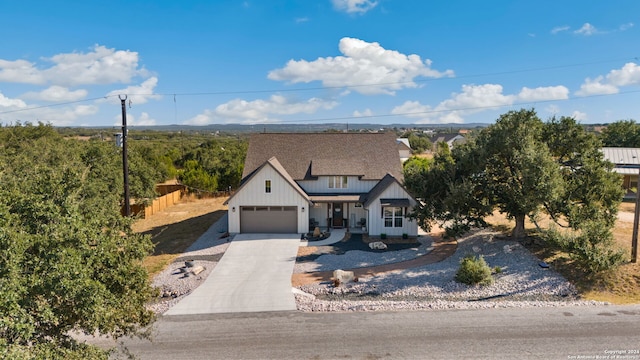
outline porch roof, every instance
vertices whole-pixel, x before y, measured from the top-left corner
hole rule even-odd
[[[638,175],[639,172],[638,169],[634,168],[621,168],[617,167],[612,170],[616,173],[624,175]]]
[[[332,195],[323,194],[321,195],[310,195],[309,197],[313,203],[323,203],[342,202],[353,203],[362,202],[362,198],[364,194],[354,194]]]
[[[398,199],[380,199],[381,204],[382,206],[397,207],[409,207],[411,206],[410,202],[408,198],[400,198]]]

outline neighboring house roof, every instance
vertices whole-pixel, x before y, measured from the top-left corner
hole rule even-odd
[[[238,193],[242,190],[244,186],[250,182],[250,180],[266,166],[270,166],[286,180],[295,190],[297,192],[306,200],[311,203],[311,200],[307,193],[294,181],[277,159],[276,157],[272,157],[264,163],[247,177],[243,181],[234,194],[227,199],[223,204],[228,204],[231,199]]]
[[[603,147],[601,150],[605,159],[616,165],[615,166],[614,171],[620,174],[629,174],[633,175],[638,174],[638,167],[640,167],[640,148],[607,147]]]
[[[399,149],[406,149],[411,150],[411,148],[410,143],[408,138],[397,138],[396,141],[398,143],[399,147]]]
[[[272,157],[276,157],[281,165],[294,180],[314,179],[318,176],[343,175],[356,175],[365,180],[375,180],[382,179],[388,172],[398,179],[402,179],[402,167],[398,157],[398,151],[395,133],[262,133],[252,135],[249,142],[243,175],[243,180]]]
[[[430,141],[435,144],[437,142],[445,142],[449,143],[454,142],[457,140],[463,140],[465,136],[455,133],[457,134],[437,134],[430,137]]]

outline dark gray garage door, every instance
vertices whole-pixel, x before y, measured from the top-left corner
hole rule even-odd
[[[297,233],[297,207],[293,206],[245,206],[240,208],[240,229],[241,233]]]

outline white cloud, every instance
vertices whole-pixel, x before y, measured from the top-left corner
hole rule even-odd
[[[54,64],[48,67],[40,68],[34,63],[24,60],[11,61],[0,59],[0,81],[17,83],[38,84],[44,84],[49,83],[62,86],[67,86],[97,84],[126,83],[130,82],[133,77],[149,75],[146,70],[138,67],[139,53],[126,50],[118,50],[106,48],[105,46],[95,45],[91,51],[86,53],[73,52],[57,54],[50,58],[44,58],[44,62]]]
[[[364,14],[378,5],[378,1],[366,0],[332,0],[333,5],[336,10],[344,12],[351,14]]]
[[[72,91],[71,92],[68,88],[54,85],[40,92],[29,92],[24,94],[23,97],[29,99],[39,100],[51,102],[55,102],[74,101],[82,99],[86,97],[88,93],[88,91],[84,89],[80,89]]]
[[[633,27],[634,25],[634,23],[630,22],[625,24],[620,25],[618,29],[621,31],[625,31]]]
[[[395,94],[395,91],[405,88],[414,88],[418,86],[413,80],[417,77],[439,78],[445,76],[453,76],[453,70],[441,72],[431,69],[431,61],[427,59],[423,61],[417,54],[406,55],[396,51],[383,49],[377,42],[369,43],[358,39],[345,37],[340,40],[339,49],[343,56],[320,58],[313,61],[299,60],[300,61],[290,60],[284,68],[273,70],[268,75],[268,79],[295,83],[321,81],[326,87],[337,87],[352,86],[351,90],[364,94]]]
[[[120,103],[119,95],[127,95],[127,102],[129,102],[133,105],[146,103],[150,100],[157,100],[161,98],[161,95],[154,95],[153,93],[158,81],[158,77],[151,77],[139,85],[129,86],[124,89],[115,90],[111,91],[105,96],[110,103]]]
[[[427,116],[426,113],[431,112],[432,108],[428,105],[424,105],[417,101],[406,101],[405,103],[392,109],[391,113],[397,115],[401,115],[412,118],[421,118]]]
[[[27,112],[20,112],[15,114],[14,120],[21,120],[35,122],[41,121],[45,123],[50,123],[56,126],[66,126],[71,125],[79,118],[93,115],[97,113],[99,109],[96,105],[77,105],[61,108],[39,108],[31,110]]]
[[[450,99],[444,100],[434,107],[422,104],[417,101],[408,101],[392,110],[392,114],[421,119],[417,123],[437,122],[444,123],[460,123],[464,121],[464,116],[503,106],[513,105],[519,101],[526,102],[555,100],[568,98],[569,90],[563,86],[541,87],[532,89],[524,87],[517,95],[503,95],[503,87],[498,84],[485,84],[481,85],[462,85],[462,92],[452,94]]]
[[[2,82],[36,84],[43,84],[45,81],[43,74],[36,68],[34,64],[25,60],[19,60],[11,61],[0,59],[0,82]]]
[[[581,96],[608,94],[614,94],[619,92],[619,87],[635,85],[640,85],[640,67],[635,63],[631,62],[625,64],[622,68],[612,70],[605,76],[599,76],[594,79],[586,78],[584,83],[581,85],[580,90],[576,91],[576,95]]]
[[[373,111],[368,108],[362,111],[362,112],[357,110],[353,112],[353,116],[356,117],[368,117],[373,116]]]
[[[147,112],[142,112],[137,120],[134,114],[128,113],[126,114],[127,124],[129,126],[151,126],[156,125],[156,120],[151,118]],[[118,115],[114,117],[114,126],[122,126],[122,115]]]
[[[551,87],[540,87],[533,89],[523,87],[521,91],[518,95],[518,99],[524,101],[541,101],[552,100],[569,99],[569,89],[564,86],[553,86]]]
[[[303,113],[309,114],[314,113],[320,109],[331,109],[338,104],[334,101],[328,101],[317,98],[312,98],[305,101],[293,101],[280,95],[274,95],[266,100],[261,99],[250,101],[239,99],[235,99],[223,104],[219,105],[213,110],[207,109],[202,113],[185,122],[188,124],[201,125],[215,122],[230,123],[241,123],[250,124],[274,122],[281,121],[272,115],[291,115]]]
[[[590,36],[599,33],[599,30],[589,23],[585,23],[580,29],[574,31],[574,34],[577,34],[586,36]]]
[[[7,97],[3,94],[0,91],[0,107],[7,108],[11,108],[15,109],[20,108],[25,108],[27,105],[23,100],[19,99],[12,99]],[[7,109],[5,110],[9,110],[11,109]]]
[[[595,95],[614,94],[619,92],[618,88],[614,85],[603,83],[603,76],[598,76],[596,79],[586,78],[584,83],[581,85],[579,90],[574,93],[578,96],[588,96]]]
[[[556,34],[562,32],[567,31],[571,28],[570,27],[565,25],[566,26],[558,26],[553,28],[550,32],[550,33],[555,35]]]
[[[138,53],[127,50],[121,50],[109,49],[104,46],[95,45],[92,52],[84,53],[75,53],[59,54],[48,59],[55,64],[52,68],[45,70],[46,78],[55,83],[75,85],[82,84],[97,84],[126,83],[130,82],[133,77],[140,75],[146,76],[146,70],[142,69],[138,69]]]
[[[553,115],[553,116],[557,115],[560,111],[560,107],[554,104],[551,104],[544,108],[545,111]]]
[[[309,21],[309,18],[307,17],[298,17],[300,18],[295,18],[295,22],[298,23],[304,23]]]
[[[640,66],[634,63],[629,62],[625,64],[621,69],[617,70],[613,70],[607,75],[607,79],[612,85],[619,86],[623,86],[636,85],[640,84]]]
[[[495,84],[486,84],[482,85],[462,85],[462,93],[453,94],[452,98],[444,101],[435,110],[449,110],[463,108],[469,108],[488,107],[506,105],[513,103],[514,99],[514,96],[506,96],[502,94],[503,88],[501,85]]]
[[[572,113],[571,117],[578,121],[583,121],[587,120],[587,114],[576,110]]]

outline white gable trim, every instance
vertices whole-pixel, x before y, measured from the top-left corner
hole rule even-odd
[[[238,190],[228,201],[228,205],[229,233],[240,233],[240,208],[247,206],[294,206],[297,208],[298,226],[298,233],[305,233],[308,229],[308,213],[311,202],[306,194],[297,184],[293,183],[284,175],[279,172],[277,168],[266,162],[265,165],[252,174]],[[265,193],[265,180],[271,180],[271,193]]]
[[[406,233],[409,236],[417,236],[418,230],[417,222],[406,217],[404,218],[402,227],[384,227],[383,207],[381,199],[407,199],[410,205],[406,210],[406,213],[410,212],[417,204],[414,198],[395,180],[383,191],[376,197],[367,201],[368,205],[367,209],[368,211],[369,235],[374,236],[378,236],[382,233],[392,236],[401,236]]]

